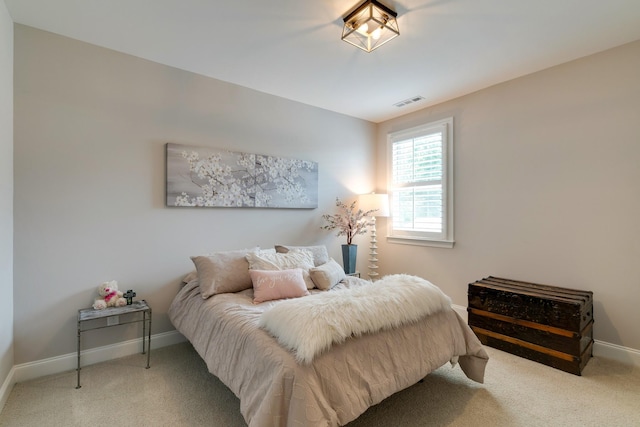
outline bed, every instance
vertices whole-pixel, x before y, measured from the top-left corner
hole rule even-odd
[[[335,271],[335,261],[329,260],[334,275],[328,289],[307,288],[302,298],[272,299],[255,304],[254,300],[260,289],[255,286],[232,292],[212,292],[201,282],[213,280],[202,267],[185,279],[186,283],[177,294],[169,309],[169,316],[176,329],[186,337],[205,362],[209,371],[220,379],[240,400],[240,410],[250,427],[297,426],[334,426],[345,425],[385,398],[416,383],[434,370],[448,363],[459,366],[471,380],[482,382],[488,357],[480,342],[466,324],[450,306],[419,318],[414,318],[392,327],[384,327],[374,332],[346,332],[342,338],[303,357],[283,341],[265,322],[269,315],[278,311],[292,315],[292,311],[284,305],[297,302],[310,304],[322,298],[333,315],[321,314],[312,323],[289,322],[313,336],[326,329],[335,329],[336,304],[326,298],[340,296],[346,301],[363,301],[355,293],[377,295],[371,282]],[[234,260],[230,258],[216,258],[216,268],[209,268],[209,274],[236,278],[239,270],[246,287],[245,266],[236,252],[236,266],[230,269],[225,267]],[[311,273],[327,265],[316,258],[312,266],[306,270]],[[341,306],[339,313],[345,313],[349,310]],[[323,319],[328,323],[313,327]],[[218,278],[212,281],[220,285],[223,281]],[[298,307],[304,312],[308,305]]]

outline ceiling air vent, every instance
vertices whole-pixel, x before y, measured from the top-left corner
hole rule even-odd
[[[403,107],[410,104],[424,100],[425,98],[421,96],[416,96],[409,98],[394,104],[394,106],[399,107]]]

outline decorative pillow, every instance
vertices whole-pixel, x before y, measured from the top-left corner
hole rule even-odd
[[[296,249],[300,249],[307,250],[311,252],[313,257],[315,267],[319,266],[328,262],[329,258],[328,252],[326,246],[322,245],[312,246],[302,246],[280,245],[275,245],[275,249],[277,253],[287,253],[291,250]]]
[[[337,284],[342,280],[346,278],[346,275],[343,268],[331,257],[328,262],[318,267],[311,268],[309,271],[310,276],[316,287],[322,290],[328,290]]]
[[[193,280],[198,278],[197,271],[196,269],[185,276],[182,280],[182,282],[186,284]]]
[[[234,292],[238,292],[252,287],[252,282],[249,273],[249,265],[246,258],[247,253],[257,253],[258,248],[227,251],[218,252],[202,256],[195,256],[191,257],[197,271],[201,295],[204,300],[216,294]]]
[[[306,284],[303,278],[303,269],[295,268],[297,269],[279,270],[250,270],[249,272],[253,285],[254,293],[254,297],[253,301],[255,304],[267,301],[286,298],[295,298],[309,295]]]
[[[309,269],[314,267],[312,254],[306,250],[296,249],[285,253],[263,253],[251,252],[246,255],[250,270],[282,270],[298,268],[302,269],[303,278],[308,289],[312,289],[315,285],[309,276]]]

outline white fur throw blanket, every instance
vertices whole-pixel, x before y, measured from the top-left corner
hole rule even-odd
[[[451,309],[451,300],[438,287],[419,277],[401,274],[386,276],[379,280],[359,287],[332,291],[299,298],[282,301],[262,314],[259,320],[259,325],[273,335],[283,347],[295,352],[298,363],[310,364],[315,356],[330,348],[333,343],[340,343],[350,337],[392,328],[416,321],[423,317],[436,312]]]

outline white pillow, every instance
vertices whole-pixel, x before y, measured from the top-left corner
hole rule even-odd
[[[247,253],[246,258],[248,262],[250,270],[283,270],[301,268],[305,283],[308,289],[312,289],[314,284],[309,275],[309,269],[314,267],[312,252],[305,250],[292,250],[287,253],[262,253],[253,252]]]
[[[308,246],[302,246],[280,245],[275,245],[275,251],[279,253],[288,253],[290,250],[301,249],[307,250],[311,252],[313,257],[314,262],[314,266],[319,266],[328,262],[329,258],[328,252],[326,246],[322,245]]]
[[[311,268],[309,271],[310,276],[316,287],[322,290],[328,290],[337,284],[342,280],[346,278],[346,275],[343,268],[331,257],[328,262],[318,267]]]

